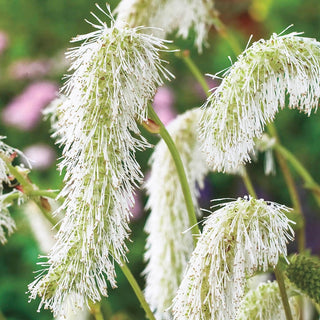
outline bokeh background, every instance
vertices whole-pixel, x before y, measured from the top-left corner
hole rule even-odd
[[[0,0],[0,136],[7,136],[6,143],[24,151],[33,161],[33,168],[30,178],[42,188],[59,189],[63,179],[56,170],[56,165],[60,156],[60,151],[51,138],[49,121],[44,121],[42,111],[56,95],[69,65],[64,56],[64,52],[70,45],[69,40],[76,35],[92,31],[92,27],[83,20],[90,17],[89,11],[97,11],[94,5],[96,1],[103,7],[105,3],[101,1],[79,0],[75,1],[55,0]],[[272,33],[279,33],[290,25],[295,24],[289,31],[303,31],[305,36],[320,39],[320,0],[221,0],[215,2],[221,18],[244,49],[251,34],[254,40],[269,38]],[[39,301],[28,303],[27,286],[33,279],[40,250],[30,228],[28,220],[24,213],[25,208],[12,208],[11,212],[19,228],[5,246],[0,246],[0,319],[17,320],[52,319],[51,313],[47,311],[36,312]],[[315,180],[320,182],[319,162],[320,156],[320,123],[319,114],[313,114],[310,118],[291,110],[284,110],[278,114],[275,122],[284,145],[296,154],[301,161],[310,171]],[[178,114],[188,109],[202,105],[205,100],[205,95],[181,60],[172,53],[165,56],[170,62],[169,69],[176,75],[176,79],[159,89],[155,98],[154,105],[163,121],[167,123]],[[188,40],[175,39],[175,44],[182,49],[189,51],[203,73],[214,74],[230,65],[230,59],[235,62],[235,56],[227,42],[212,28],[209,38],[209,45],[200,57],[194,48],[192,34]],[[118,270],[118,289],[110,291],[110,297],[102,301],[102,309],[106,319],[144,319],[143,311],[139,307],[136,299],[120,270]],[[137,204],[133,211],[132,228],[132,243],[129,243],[130,252],[128,256],[131,268],[143,288],[143,278],[141,274],[144,267],[142,256],[145,239],[143,228],[148,213],[143,210],[146,199],[144,191],[137,191]],[[256,162],[247,166],[260,197],[291,206],[281,173],[277,170],[275,175],[266,177],[263,172],[264,158],[262,154]],[[241,180],[237,177],[220,174],[210,174],[206,181],[205,189],[202,193],[201,206],[209,209],[210,199],[241,196],[246,193]],[[307,220],[307,246],[316,254],[320,255],[320,211],[308,191],[304,189],[301,181],[295,177]],[[138,155],[139,160],[147,176],[150,151]],[[157,143],[157,138],[145,133],[152,142]],[[114,0],[109,2],[113,9],[118,2]],[[208,78],[209,86],[219,85]]]

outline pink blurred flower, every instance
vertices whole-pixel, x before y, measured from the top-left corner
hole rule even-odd
[[[206,93],[198,82],[194,85],[195,92],[201,99],[205,100],[207,97]],[[206,82],[210,89],[211,89],[215,88],[219,86],[219,82],[217,80],[210,78],[206,77]]]
[[[25,79],[32,79],[41,77],[48,74],[51,70],[51,64],[50,60],[32,60],[34,61],[26,60],[19,60],[15,62],[9,67],[9,73],[11,78],[18,80]]]
[[[44,107],[56,97],[58,89],[57,85],[51,82],[45,81],[47,82],[40,82],[34,83],[28,86],[23,93],[18,96],[10,103],[6,106],[2,113],[2,118],[5,123],[16,127],[22,130],[31,130],[37,124],[41,117],[41,112]]]
[[[0,54],[7,48],[8,44],[8,36],[6,32],[0,30]]]
[[[34,144],[24,149],[23,152],[30,162],[32,166],[32,168],[41,170],[46,169],[52,165],[56,158],[56,154],[54,150],[49,146],[45,144]]]
[[[136,190],[136,192],[134,195],[135,204],[131,210],[132,215],[131,217],[131,221],[135,221],[140,219],[143,215],[144,211],[144,209],[141,198],[141,192],[140,190]]]
[[[174,95],[170,88],[163,86],[165,87],[159,87],[155,95],[153,103],[153,106],[157,114],[162,122],[166,125],[173,119],[176,117],[176,112],[173,107],[174,101]]]

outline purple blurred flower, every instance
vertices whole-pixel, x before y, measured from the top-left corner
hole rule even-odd
[[[14,126],[22,130],[31,130],[37,124],[41,117],[41,112],[44,107],[56,97],[58,89],[57,85],[51,82],[40,82],[34,83],[28,86],[22,94],[13,99],[13,101],[7,105],[3,111],[2,116],[4,123]]]
[[[11,78],[18,80],[25,79],[32,79],[42,77],[48,74],[51,70],[51,64],[50,60],[32,60],[34,61],[26,60],[21,60],[14,62],[9,68],[9,73]]]
[[[51,164],[55,161],[56,157],[56,154],[54,150],[49,146],[45,144],[34,144],[24,149],[23,152],[30,162],[32,166],[32,168],[41,170],[46,169],[51,166]]]
[[[201,99],[205,100],[207,97],[206,93],[198,82],[194,84],[195,94],[197,94]],[[206,76],[206,82],[210,89],[211,89],[215,88],[219,86],[219,82],[218,81],[211,78],[207,78]]]
[[[1,30],[0,31],[0,54],[7,48],[8,44],[8,37],[7,33]]]
[[[166,125],[173,119],[176,117],[176,112],[173,107],[174,99],[174,95],[170,88],[164,86],[159,88],[158,89],[155,95],[153,103],[153,106],[157,114],[162,122]]]
[[[143,215],[144,211],[144,207],[142,203],[141,196],[141,192],[140,190],[136,190],[135,195],[134,193],[134,198],[135,202],[134,206],[131,210],[132,215],[131,217],[131,221],[135,221],[140,219]]]

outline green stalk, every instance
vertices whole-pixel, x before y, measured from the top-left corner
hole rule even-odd
[[[142,291],[139,286],[137,282],[127,265],[123,262],[122,264],[119,264],[122,271],[126,277],[139,301],[146,314],[146,317],[150,320],[156,320],[147,302],[146,301]]]
[[[245,186],[250,196],[257,199],[257,196],[252,183],[250,178],[248,174],[246,169],[244,168],[243,167],[244,171],[243,175],[241,175],[242,178]]]
[[[293,320],[293,319],[289,303],[288,297],[285,286],[283,275],[279,267],[277,265],[274,270],[275,275],[278,283],[281,297],[285,312],[286,318],[288,320]]]
[[[305,221],[301,204],[299,197],[294,180],[288,166],[287,162],[281,153],[277,150],[275,150],[276,157],[284,177],[289,193],[292,203],[294,210],[301,215],[302,226],[297,231],[297,235],[298,251],[302,253],[305,249],[306,238],[305,235],[305,227],[304,229]],[[275,126],[273,123],[269,123],[267,127],[268,131],[276,140],[278,145],[280,142],[279,137]]]
[[[292,166],[295,170],[305,182],[305,188],[309,189],[312,192],[315,199],[318,205],[320,206],[320,186],[314,181],[312,177],[309,173],[299,161],[291,152],[281,145],[277,143],[274,147],[276,151],[278,151]]]
[[[176,55],[180,57],[184,62],[196,79],[201,86],[206,95],[209,96],[209,93],[210,89],[203,75],[197,66],[194,62],[190,57],[190,52],[188,51],[184,51],[182,52],[178,51]]]
[[[45,209],[41,203],[41,199],[38,194],[36,197],[32,197],[32,193],[33,193],[40,190],[36,190],[35,186],[30,182],[28,178],[21,173],[15,166],[13,166],[9,158],[6,156],[0,153],[0,155],[1,159],[5,162],[7,167],[9,170],[10,174],[14,176],[15,178],[23,188],[23,192],[28,196],[30,196],[40,209],[45,217],[48,219],[53,226],[57,225],[55,220],[49,212]]]
[[[214,24],[216,27],[216,29],[220,36],[228,42],[232,50],[237,57],[243,50],[242,51],[242,47],[239,43],[238,39],[230,33],[230,32],[221,20],[220,20],[217,15],[214,19]]]
[[[192,234],[201,234],[199,229],[194,207],[190,190],[188,182],[182,161],[179,153],[170,135],[163,124],[150,104],[149,103],[148,110],[149,115],[152,119],[159,127],[159,133],[160,135],[167,145],[176,166],[177,171],[181,185],[182,190],[185,200],[186,205]],[[194,244],[196,245],[197,241],[197,237],[193,237]]]
[[[31,196],[38,196],[45,197],[53,199],[56,199],[58,195],[55,191],[49,190],[33,190],[31,191],[30,191],[28,195]]]
[[[93,316],[95,320],[104,320],[103,314],[102,314],[101,310],[101,306],[100,302],[95,302],[97,303],[90,302],[89,305],[90,312]]]

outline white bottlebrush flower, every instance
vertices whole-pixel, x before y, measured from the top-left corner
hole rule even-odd
[[[151,159],[152,165],[151,174],[146,186],[149,197],[147,208],[151,210],[145,229],[148,234],[145,257],[148,263],[144,272],[146,276],[146,287],[145,292],[146,298],[155,314],[157,319],[171,319],[170,312],[165,310],[171,305],[182,278],[184,271],[193,249],[193,241],[191,231],[185,232],[190,226],[185,201],[174,162],[166,144],[161,140],[156,147]],[[200,150],[197,131],[198,124],[203,111],[199,109],[194,109],[177,117],[167,128],[179,152],[185,168],[196,211],[200,211],[197,205],[198,187],[202,187],[204,177],[208,170],[203,156]]]
[[[246,277],[251,276],[258,270],[266,271],[269,266],[276,266],[280,255],[286,256],[287,252],[286,244],[288,240],[292,240],[293,231],[285,214],[289,209],[284,206],[262,200],[257,200],[250,197],[227,203],[222,205],[223,207],[210,215],[206,221],[202,234],[193,253],[183,279],[173,303],[173,308],[174,319],[202,320],[215,319],[219,320],[226,319],[231,320],[236,319],[236,315],[246,289]]]
[[[236,319],[239,320],[246,320],[250,319],[261,320],[286,320],[286,317],[282,301],[278,284],[275,280],[272,282],[263,283],[258,286],[256,290],[252,290],[247,293],[244,298],[239,309]],[[295,297],[291,297],[289,300],[290,307],[292,314],[294,320],[299,320],[300,318],[299,307],[298,302]]]
[[[29,201],[24,207],[24,212],[29,222],[30,227],[37,242],[40,250],[43,254],[47,254],[54,244],[54,237],[56,233],[52,226],[45,217],[37,205],[33,202]],[[61,317],[59,316],[55,317],[54,320],[85,320],[89,319],[89,314],[88,310],[81,310],[76,313],[66,311],[66,316]],[[70,298],[68,296],[64,302],[64,307],[67,311]],[[50,200],[50,205],[56,206],[57,204]]]
[[[205,106],[208,107],[202,120],[201,129],[201,137],[203,141],[203,148],[207,155],[207,160],[210,166],[220,171],[228,170],[250,160],[249,153],[253,151],[255,137],[260,138],[266,123],[272,121],[277,111],[284,108],[286,104],[286,98],[288,94],[288,108],[296,108],[310,116],[312,109],[316,110],[319,102],[320,92],[320,43],[313,39],[302,37],[297,33],[290,34],[279,36],[273,35],[270,40],[260,40],[247,49],[238,57],[238,61],[227,71],[221,84],[208,99]]]
[[[142,174],[134,156],[136,149],[144,149],[148,144],[141,137],[136,121],[147,120],[147,103],[152,99],[157,87],[163,84],[163,77],[169,78],[170,74],[163,66],[158,52],[166,48],[162,40],[143,33],[141,28],[130,28],[112,19],[110,28],[97,18],[100,25],[91,24],[98,30],[86,35],[79,36],[73,41],[84,41],[81,45],[69,51],[68,55],[73,62],[71,69],[73,73],[69,78],[61,91],[67,97],[56,109],[57,123],[56,123],[58,142],[63,145],[63,160],[60,164],[60,169],[66,171],[64,187],[60,193],[60,197],[65,199],[58,212],[65,211],[65,217],[62,221],[56,243],[48,255],[48,262],[43,264],[45,269],[29,287],[32,299],[39,295],[41,299],[40,305],[53,310],[55,315],[64,314],[63,302],[68,295],[71,308],[81,308],[90,301],[95,302],[100,300],[102,295],[107,296],[107,280],[112,287],[116,287],[115,272],[115,261],[121,264],[127,250],[125,242],[129,235],[129,226],[130,208],[134,205],[133,189],[141,180]]]
[[[10,195],[11,194],[7,194],[5,195],[1,194],[0,197],[0,243],[4,245],[7,241],[7,236],[9,236],[15,231],[16,227],[15,223],[10,214],[8,208],[11,204],[10,202],[8,203],[5,201],[8,195]],[[16,193],[19,191],[14,191],[12,192]]]
[[[117,19],[127,22],[130,25],[135,27],[141,25],[151,27],[159,28],[162,30],[157,30],[153,29],[148,32],[163,34],[166,35],[176,31],[178,36],[182,36],[183,38],[187,38],[191,28],[194,28],[196,35],[195,43],[200,52],[207,39],[209,29],[214,24],[214,20],[216,13],[214,9],[214,1],[210,0],[151,0],[147,1],[139,0],[122,0],[119,4],[115,11],[118,15]]]

